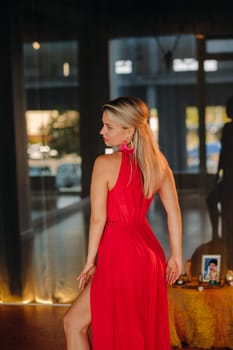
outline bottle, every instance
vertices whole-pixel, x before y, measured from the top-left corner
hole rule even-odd
[[[185,265],[185,273],[187,280],[187,282],[191,282],[191,259],[187,259]]]
[[[198,274],[198,285],[197,289],[200,293],[201,292],[204,290],[203,282],[202,284],[203,280],[203,276],[201,272]]]
[[[201,272],[198,274],[198,285],[202,285],[203,280],[203,276]]]

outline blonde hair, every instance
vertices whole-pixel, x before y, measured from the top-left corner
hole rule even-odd
[[[103,111],[107,111],[110,117],[119,125],[125,128],[130,127],[136,128],[132,140],[135,151],[135,156],[138,164],[141,171],[143,182],[144,195],[148,198],[152,196],[160,186],[164,178],[166,170],[168,169],[168,164],[164,156],[161,152],[152,132],[148,123],[149,113],[148,107],[140,98],[124,96],[123,97],[119,97],[103,105]]]

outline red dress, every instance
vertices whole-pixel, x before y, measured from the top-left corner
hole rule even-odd
[[[92,281],[91,290],[92,343],[94,350],[171,350],[168,315],[167,292],[165,277],[165,257],[161,246],[152,231],[147,221],[146,214],[152,199],[146,199],[143,194],[140,171],[135,162],[131,165],[131,155],[126,152],[122,152],[121,166],[116,184],[108,193],[107,206],[107,221],[99,247],[96,271]]]

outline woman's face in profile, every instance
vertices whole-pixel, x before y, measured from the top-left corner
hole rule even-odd
[[[129,128],[124,128],[121,126],[115,123],[109,116],[106,110],[105,112],[104,110],[102,118],[103,126],[101,130],[100,129],[100,134],[102,135],[104,143],[108,146],[110,147],[117,146],[127,141],[129,137]]]

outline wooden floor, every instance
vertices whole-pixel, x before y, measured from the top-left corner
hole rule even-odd
[[[0,350],[65,350],[65,340],[63,330],[63,316],[68,306],[56,306],[34,305],[0,305]],[[185,350],[192,350],[186,347]]]
[[[24,305],[0,305],[0,350],[65,350],[65,342],[63,330],[63,316],[67,308],[66,306]]]

